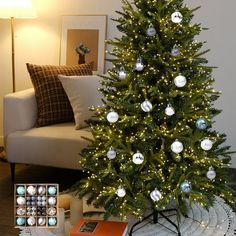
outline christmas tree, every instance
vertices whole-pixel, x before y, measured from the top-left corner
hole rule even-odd
[[[109,53],[112,57],[113,68],[108,71],[109,76],[103,76],[101,92],[104,96],[104,107],[92,107],[95,114],[88,122],[94,137],[89,146],[82,151],[81,167],[87,172],[88,176],[80,182],[79,189],[81,196],[88,195],[89,199],[96,206],[103,206],[106,210],[106,217],[117,215],[124,219],[129,213],[141,218],[151,209],[160,210],[166,208],[171,201],[175,201],[179,213],[186,211],[188,205],[195,201],[203,207],[208,208],[214,203],[215,195],[220,196],[230,203],[235,201],[234,193],[227,185],[228,178],[227,169],[231,160],[229,146],[223,145],[227,137],[212,129],[213,118],[221,112],[213,107],[213,103],[221,94],[213,89],[212,67],[208,65],[208,60],[202,56],[209,50],[203,50],[204,42],[198,42],[195,38],[204,28],[199,24],[192,23],[193,14],[198,8],[192,9],[185,5],[182,0],[134,0],[131,4],[128,0],[123,0],[123,11],[118,12],[117,26],[123,37],[108,41],[112,48]]]

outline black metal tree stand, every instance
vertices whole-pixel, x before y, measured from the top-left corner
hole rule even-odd
[[[129,234],[129,236],[133,236],[132,235],[134,231],[134,228],[142,223],[148,219],[152,217],[153,219],[153,223],[155,224],[159,224],[166,228],[167,229],[175,233],[179,236],[181,236],[180,229],[179,231],[179,226],[175,223],[168,217],[173,216],[173,213],[171,214],[163,214],[165,213],[177,212],[174,215],[178,214],[176,209],[168,209],[166,210],[159,211],[155,210],[154,209],[153,213],[152,213],[145,217],[140,221],[136,222],[131,228]],[[171,224],[176,230],[176,231],[166,226],[159,222],[158,223],[159,218],[163,218]],[[146,225],[142,226],[139,229],[145,226]]]

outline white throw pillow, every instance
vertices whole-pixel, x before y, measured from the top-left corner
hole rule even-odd
[[[102,101],[101,99],[103,98],[102,94],[97,90],[100,86],[100,82],[99,82],[102,78],[98,76],[94,75],[86,76],[69,76],[59,75],[58,77],[61,82],[64,89],[68,97],[74,113],[74,117],[76,125],[75,129],[79,129],[88,126],[84,121],[88,119],[94,114],[88,109],[92,106],[102,106]]]

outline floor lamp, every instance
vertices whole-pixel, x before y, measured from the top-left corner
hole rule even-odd
[[[26,18],[35,18],[36,14],[33,8],[31,0],[0,0],[0,18],[6,19],[10,19],[11,23],[11,43],[12,63],[12,92],[16,92],[15,75],[15,48],[14,37],[15,39],[14,30],[14,19],[17,18],[25,19]]]

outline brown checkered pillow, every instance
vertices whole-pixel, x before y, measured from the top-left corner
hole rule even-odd
[[[36,100],[38,109],[38,118],[36,123],[36,127],[46,126],[52,124],[66,122],[74,120],[74,115],[70,103],[61,83],[58,78],[58,74],[70,76],[75,75],[92,75],[92,69],[93,65],[92,63],[79,65],[67,66],[40,65],[35,65],[27,63],[27,68],[31,78],[35,91]]]

